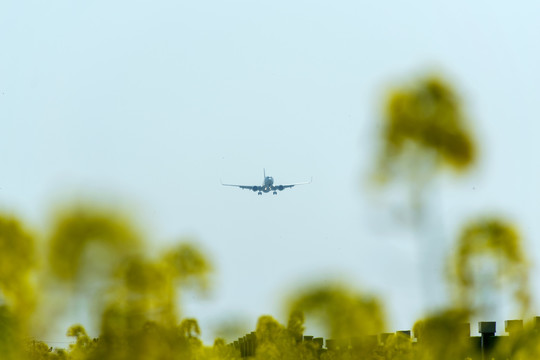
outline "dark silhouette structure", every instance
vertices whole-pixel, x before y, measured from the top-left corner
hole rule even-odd
[[[374,356],[384,354],[385,348],[390,345],[402,352],[421,350],[424,346],[428,345],[420,334],[414,334],[409,330],[402,330],[394,333],[383,333],[375,335],[345,339],[326,339],[305,335],[296,339],[296,344],[306,346],[315,351],[319,356],[327,352],[344,354],[348,352],[352,355],[356,353]],[[478,323],[479,336],[470,336],[470,323],[464,323],[458,334],[447,340],[454,343],[456,339],[465,340],[461,343],[468,344],[463,349],[462,359],[483,360],[491,359],[504,360],[508,357],[497,356],[496,347],[512,340],[524,331],[523,320],[505,320],[505,331],[509,335],[496,335],[496,321],[483,321]],[[246,358],[255,356],[257,349],[257,332],[252,332],[228,345],[240,352],[241,357]],[[535,342],[540,344],[540,315],[534,318],[534,327],[530,330]]]

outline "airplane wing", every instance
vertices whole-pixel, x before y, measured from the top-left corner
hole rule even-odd
[[[282,191],[282,190],[287,188],[291,188],[298,185],[302,185],[309,184],[312,182],[312,177],[309,182],[304,182],[287,184],[275,185],[273,186],[273,190],[277,190]]]
[[[224,186],[229,186],[238,187],[242,189],[246,189],[254,191],[259,191],[263,188],[261,186],[251,185],[246,185],[230,184],[220,183]]]

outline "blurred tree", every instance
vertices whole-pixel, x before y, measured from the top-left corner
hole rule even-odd
[[[300,292],[291,300],[289,306],[291,315],[302,312],[309,316],[314,316],[320,322],[331,337],[339,339],[346,339],[350,337],[361,337],[367,335],[377,334],[383,330],[384,326],[384,320],[383,309],[379,303],[375,298],[361,294],[352,292],[345,287],[334,284],[328,285],[316,286]]]
[[[457,301],[461,306],[476,311],[487,310],[493,313],[495,309],[490,308],[486,302],[493,294],[493,289],[504,288],[511,293],[523,317],[530,308],[530,296],[528,280],[529,266],[523,251],[521,237],[515,227],[508,221],[497,218],[485,218],[470,222],[464,227],[459,238],[457,248],[453,258],[453,266],[452,279],[457,287]]]
[[[296,341],[292,335],[288,332],[286,328],[272,317],[266,315],[260,317],[257,322],[256,333],[257,349],[255,355],[255,359],[265,360],[298,359],[297,352]]]
[[[0,304],[4,303],[8,305],[14,315],[22,320],[27,319],[34,309],[35,305],[36,295],[34,285],[31,280],[31,272],[36,269],[37,263],[35,256],[35,243],[33,237],[16,218],[0,216]]]
[[[183,337],[190,338],[196,338],[200,336],[201,332],[198,323],[196,319],[188,318],[190,319],[185,319],[180,323],[179,328],[180,333]]]
[[[69,354],[70,360],[82,360],[86,359],[88,355],[93,349],[93,345],[95,345],[88,336],[85,329],[82,325],[77,324],[70,327],[65,335],[76,338],[76,343],[70,345],[69,350]]]
[[[38,294],[35,288],[35,284],[32,280],[32,276],[37,266],[34,237],[28,232],[18,219],[11,216],[0,215],[0,358],[17,360],[22,356],[23,342],[30,332],[30,320],[38,304]]]
[[[305,330],[304,323],[305,320],[303,311],[297,310],[292,310],[289,316],[287,327],[287,329],[292,337],[296,339],[301,339]]]
[[[116,213],[90,206],[67,209],[58,215],[49,242],[49,263],[53,273],[57,278],[63,281],[80,284],[81,276],[110,276],[110,272],[125,259],[140,251],[141,247],[141,240],[128,220]],[[100,246],[99,261],[94,258],[82,264],[85,253],[93,246]]]
[[[449,84],[437,77],[432,76],[419,81],[413,86],[409,88],[397,89],[391,92],[386,103],[386,111],[383,119],[382,136],[382,144],[376,171],[377,178],[382,184],[390,180],[405,178],[409,182],[422,184],[427,181],[440,169],[444,167],[450,168],[458,172],[466,171],[474,162],[476,155],[474,142],[470,134],[457,97]]]
[[[20,328],[19,321],[13,314],[8,307],[4,305],[0,305],[0,354],[7,360],[16,360],[20,358],[22,349],[23,339],[26,334]]]
[[[495,359],[527,360],[532,359],[540,359],[540,333],[538,329],[538,325],[533,322],[528,323],[521,329],[515,331],[496,347]]]
[[[478,355],[478,350],[473,347],[470,338],[470,326],[467,322],[469,317],[468,311],[462,310],[446,310],[418,322],[413,326],[413,331],[417,339],[417,346],[415,359],[424,360],[429,360],[433,359],[444,360],[465,359],[469,356],[474,355]],[[451,346],[448,345],[451,340]]]
[[[162,257],[162,261],[168,269],[168,272],[174,277],[176,281],[182,285],[194,285],[204,290],[208,285],[208,276],[212,270],[212,267],[206,256],[200,251],[196,245],[189,241],[183,242],[166,252]]]
[[[458,98],[455,92],[447,82],[436,76],[431,76],[419,80],[411,86],[396,89],[390,92],[386,101],[382,127],[380,149],[377,159],[375,171],[376,184],[387,186],[392,183],[404,185],[408,193],[407,216],[419,242],[419,263],[424,294],[425,308],[436,306],[438,290],[434,291],[441,282],[441,273],[440,263],[442,259],[441,228],[440,224],[433,224],[440,220],[433,217],[434,209],[429,208],[428,195],[435,176],[443,169],[450,169],[459,174],[469,169],[476,160],[477,152]]]

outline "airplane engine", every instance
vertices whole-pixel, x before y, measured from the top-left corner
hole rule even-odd
[[[277,189],[281,191],[285,188],[281,185],[276,187],[278,188]]]
[[[258,190],[258,187],[257,186],[253,186],[252,188],[252,192],[253,190],[254,192]]]

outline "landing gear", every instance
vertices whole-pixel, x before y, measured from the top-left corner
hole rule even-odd
[[[259,190],[258,195],[262,195],[262,191],[261,193]]]
[[[277,195],[277,192],[275,191],[274,190],[273,195]]]

